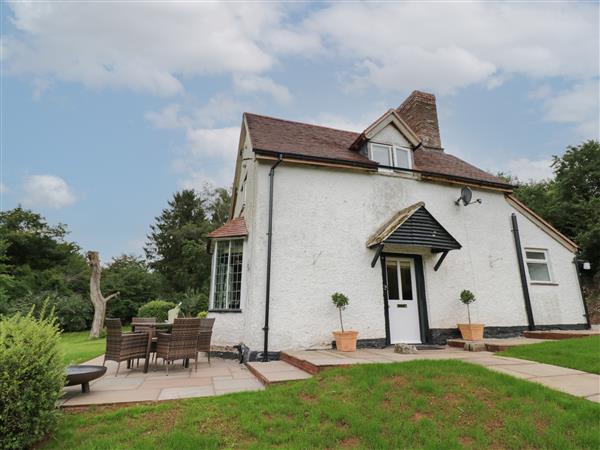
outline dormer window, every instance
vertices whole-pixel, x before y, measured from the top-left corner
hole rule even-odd
[[[412,160],[411,149],[409,148],[399,146],[374,143],[369,143],[369,158],[383,166],[400,168],[405,169],[412,169]]]

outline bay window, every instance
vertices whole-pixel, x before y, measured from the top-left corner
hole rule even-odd
[[[243,247],[243,239],[236,239],[234,240],[221,240],[215,241],[215,247],[213,255],[213,261],[211,309],[216,310],[240,310],[242,273]]]

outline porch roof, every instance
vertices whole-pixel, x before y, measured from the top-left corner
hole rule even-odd
[[[408,246],[426,247],[430,248],[435,252],[447,252],[447,251],[461,248],[461,244],[436,220],[426,208],[424,202],[419,202],[401,210],[385,223],[379,229],[375,234],[371,236],[367,242],[367,247],[372,247],[383,244],[394,244]]]

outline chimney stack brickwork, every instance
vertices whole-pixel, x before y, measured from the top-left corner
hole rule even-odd
[[[438,121],[435,95],[415,90],[410,95],[396,110],[400,116],[410,127],[417,135],[421,139],[423,146],[442,150]]]

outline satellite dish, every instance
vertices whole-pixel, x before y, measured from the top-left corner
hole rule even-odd
[[[455,202],[456,205],[459,205],[462,200],[463,205],[466,206],[472,203],[482,203],[482,199],[478,199],[473,202],[471,201],[472,199],[472,190],[468,187],[463,187],[461,190],[461,194],[460,196]]]

